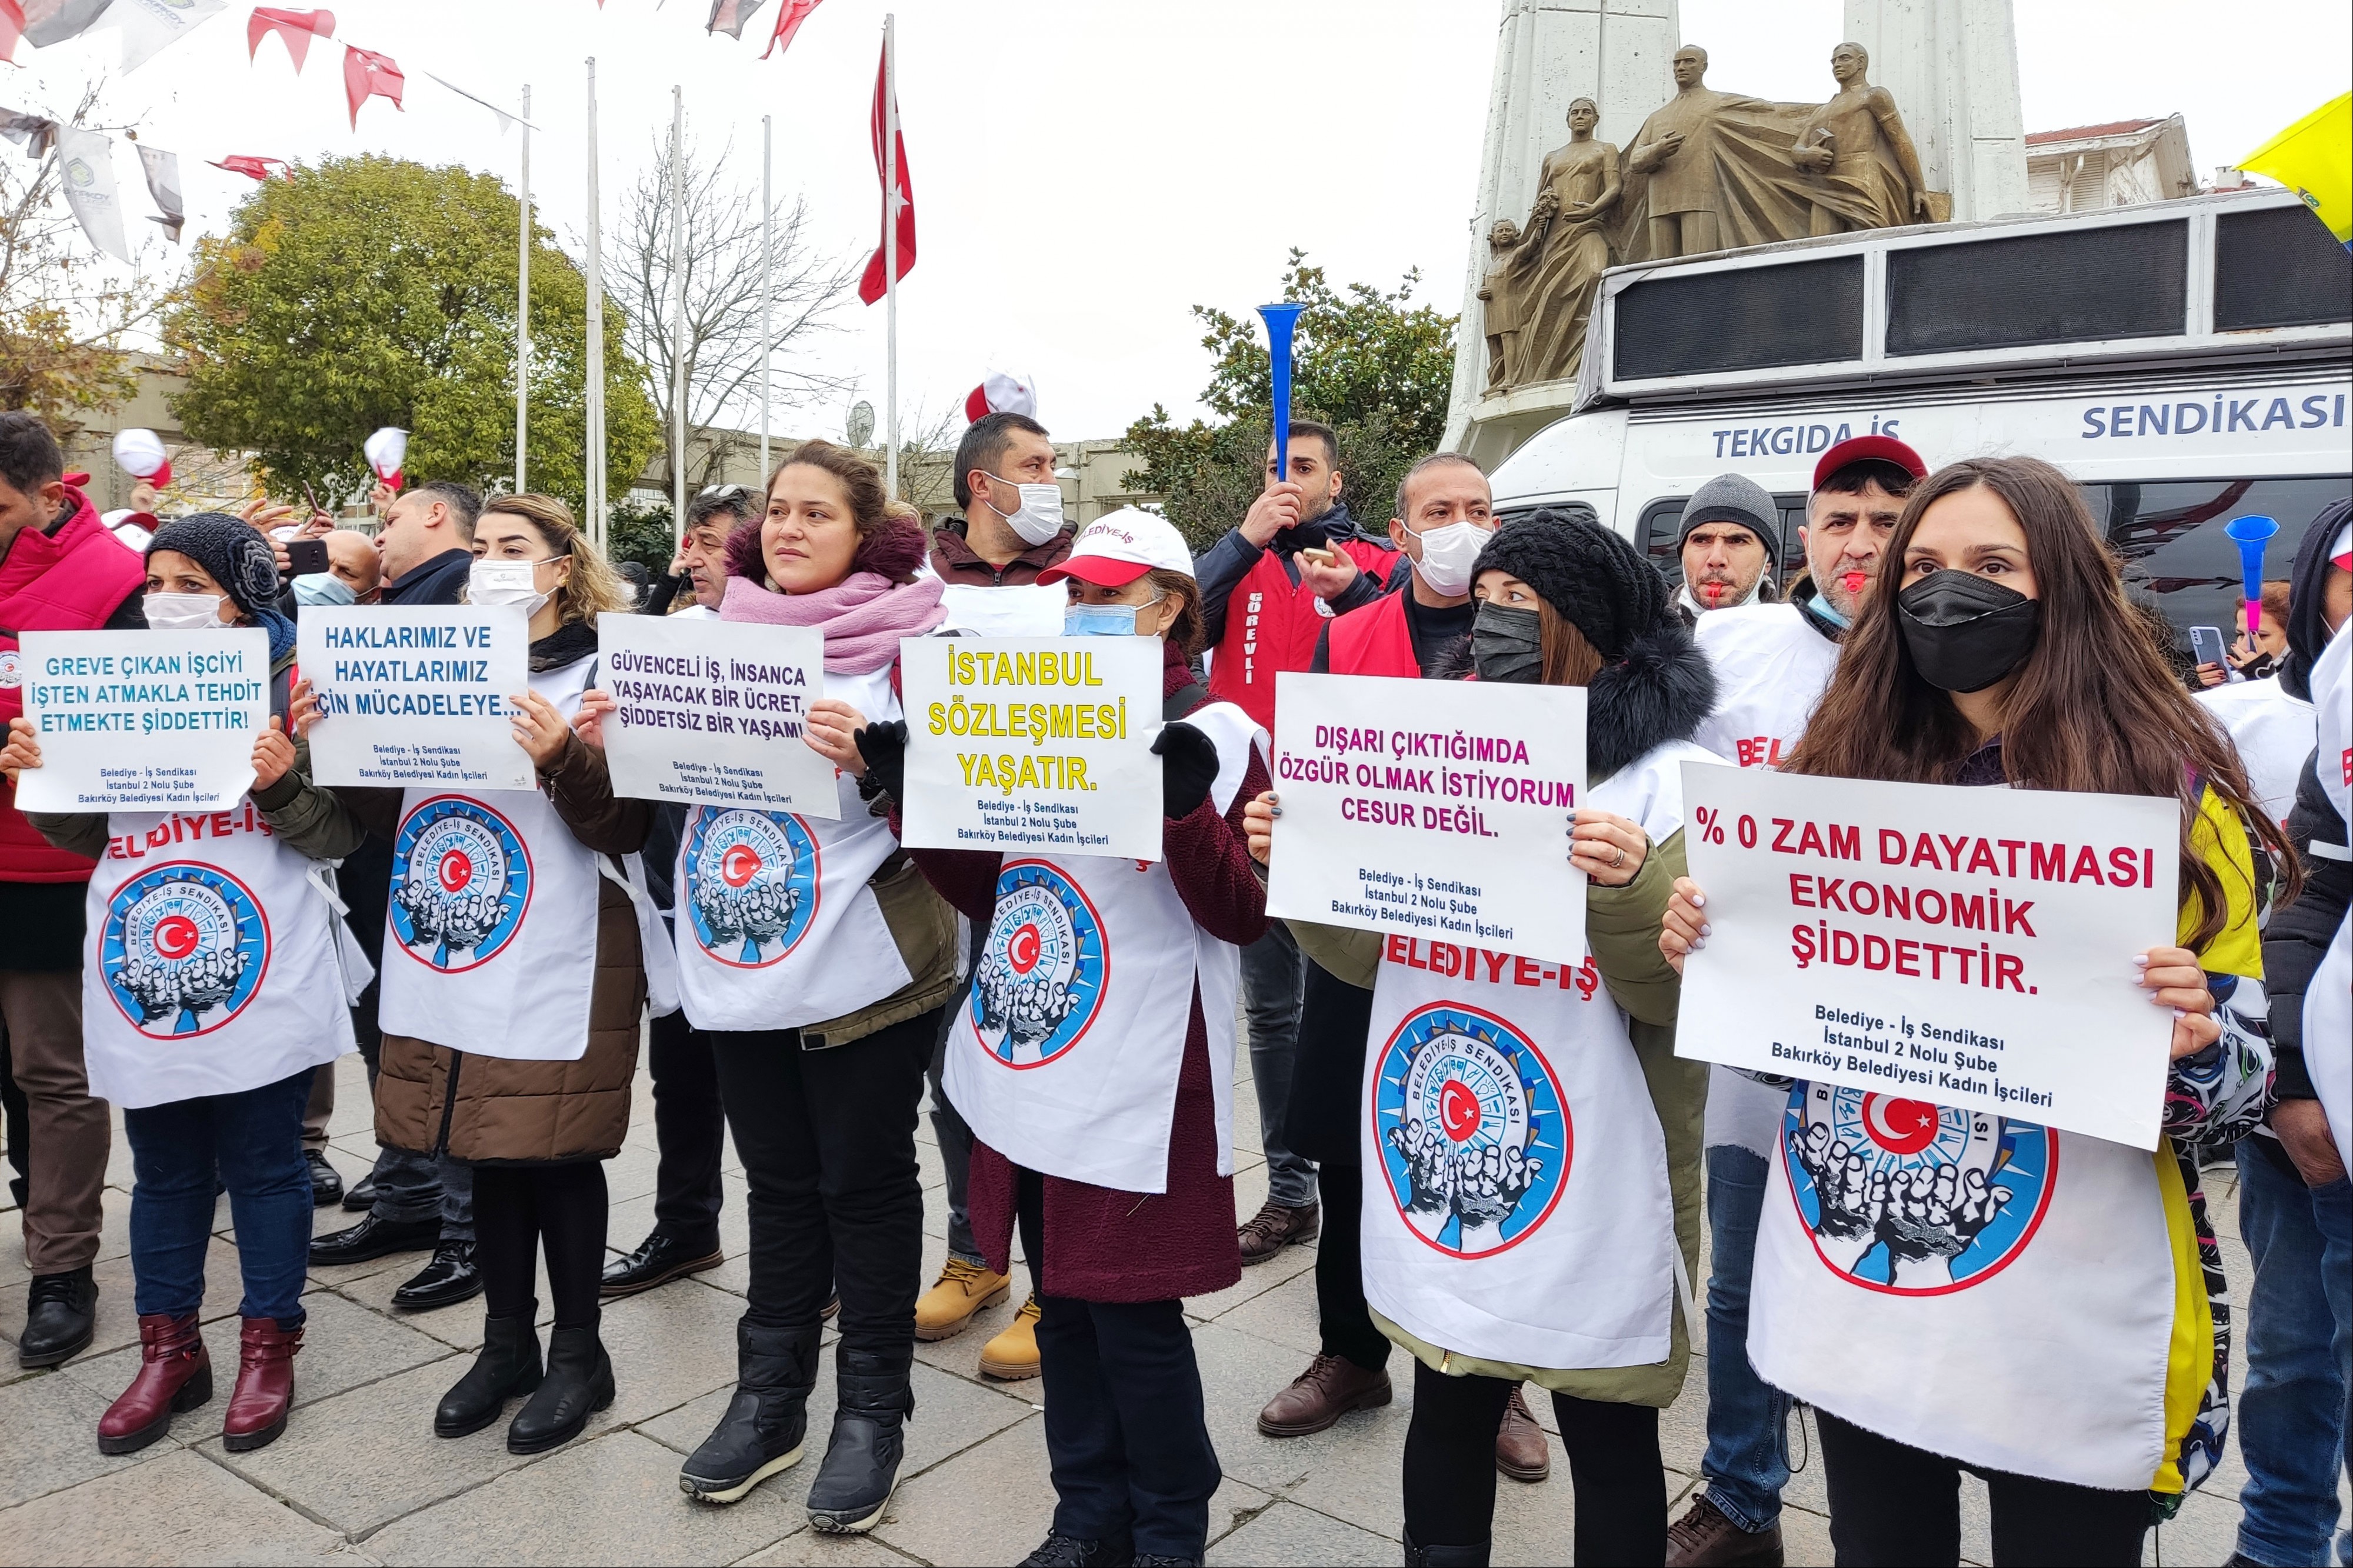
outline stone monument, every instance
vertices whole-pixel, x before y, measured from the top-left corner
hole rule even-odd
[[[1848,41],[1833,49],[1831,65],[1839,91],[1801,127],[1792,156],[1795,166],[1812,176],[1810,234],[1817,236],[1947,219],[1951,208],[1949,194],[1928,190],[1915,149],[1890,92],[1867,81],[1868,55],[1862,46]]]
[[[1841,36],[1869,51],[1874,79],[1900,104],[1929,190],[1950,193],[1952,219],[1968,221],[2028,212],[2025,144],[2011,0],[1844,0]]]

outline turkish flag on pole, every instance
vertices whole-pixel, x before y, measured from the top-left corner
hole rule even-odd
[[[892,208],[896,208],[896,279],[903,279],[915,262],[916,236],[911,182],[902,131],[893,137],[897,182],[896,193],[890,192],[885,153],[886,124],[897,124],[895,97],[888,79],[888,52],[880,67],[871,115],[871,140],[879,177],[884,184],[884,222],[891,222]],[[861,301],[871,305],[885,295],[885,249],[879,246],[864,270],[859,291]]]
[[[358,108],[371,96],[385,96],[401,109],[406,78],[393,59],[385,55],[347,45],[343,70],[353,127],[355,131]]]
[[[249,63],[258,57],[259,44],[264,37],[275,32],[283,40],[298,75],[306,62],[308,48],[314,38],[332,38],[336,25],[332,11],[256,7],[248,18]]]
[[[786,0],[777,17],[769,44],[761,58],[765,60],[779,50],[788,48],[800,25],[819,4],[821,0]],[[0,0],[0,5],[5,5],[9,0]]]

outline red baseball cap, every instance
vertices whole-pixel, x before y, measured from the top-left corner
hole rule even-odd
[[[1812,487],[1817,491],[1833,473],[1855,462],[1876,459],[1893,463],[1909,473],[1915,481],[1924,479],[1929,470],[1926,464],[1909,445],[1891,436],[1870,434],[1838,442],[1823,452],[1813,473]]]
[[[1167,569],[1193,575],[1192,559],[1178,531],[1163,517],[1134,508],[1123,508],[1091,521],[1076,534],[1069,557],[1039,574],[1038,583],[1045,586],[1071,576],[1105,588],[1123,586],[1154,569]]]

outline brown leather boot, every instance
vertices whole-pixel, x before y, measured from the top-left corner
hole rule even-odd
[[[102,1454],[120,1455],[139,1451],[168,1434],[173,1414],[195,1408],[208,1401],[212,1394],[211,1363],[200,1334],[196,1313],[184,1315],[149,1314],[139,1317],[142,1362],[132,1384],[104,1413],[99,1425],[99,1445]]]
[[[1252,1265],[1272,1258],[1285,1245],[1314,1241],[1320,1233],[1320,1204],[1313,1202],[1296,1208],[1268,1201],[1254,1216],[1238,1228],[1238,1238],[1242,1264]]]
[[[272,1318],[242,1318],[238,1374],[224,1423],[224,1446],[228,1451],[242,1452],[261,1448],[275,1440],[284,1429],[293,1394],[292,1359],[301,1346],[303,1329],[281,1330]]]
[[[1392,1386],[1387,1369],[1367,1371],[1337,1354],[1317,1354],[1307,1369],[1271,1400],[1258,1417],[1258,1429],[1267,1436],[1280,1438],[1305,1436],[1327,1430],[1351,1411],[1377,1408],[1391,1403]]]
[[[1534,1417],[1525,1399],[1524,1385],[1514,1386],[1495,1439],[1495,1461],[1499,1472],[1509,1479],[1526,1483],[1541,1482],[1548,1479],[1550,1460],[1546,1434]]]
[[[1778,1521],[1762,1531],[1746,1531],[1701,1494],[1683,1517],[1669,1527],[1666,1560],[1669,1568],[1782,1568],[1784,1554],[1782,1537]]]

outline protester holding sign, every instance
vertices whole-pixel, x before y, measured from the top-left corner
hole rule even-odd
[[[721,621],[815,628],[824,634],[826,698],[810,704],[803,742],[839,769],[834,816],[698,804],[687,815],[676,872],[677,946],[686,1017],[710,1038],[726,1118],[750,1183],[750,1289],[738,1331],[738,1387],[715,1427],[681,1469],[681,1486],[705,1502],[732,1503],[801,1458],[824,1313],[839,1287],[838,1406],[826,1458],[807,1496],[812,1523],[828,1532],[869,1530],[888,1503],[902,1453],[923,1237],[914,1129],[923,1072],[955,973],[955,921],[898,846],[881,778],[851,740],[858,730],[897,721],[900,639],[928,633],[941,619],[939,582],[915,577],[925,548],[919,526],[892,513],[875,468],[846,449],[813,440],[796,448],[770,477],[763,521],[732,536]]]
[[[974,1235],[993,1272],[1007,1273],[1015,1225],[1038,1284],[1048,1444],[1059,1500],[1050,1535],[1029,1563],[1200,1561],[1220,1470],[1207,1428],[1202,1386],[1179,1300],[1231,1286],[1241,1273],[1233,1220],[1230,1078],[1241,948],[1264,933],[1263,898],[1240,834],[1240,803],[1265,787],[1264,733],[1241,708],[1208,700],[1187,666],[1202,637],[1199,594],[1181,537],[1165,520],[1130,509],[1091,522],[1044,580],[1069,582],[1071,635],[1157,640],[1162,659],[1163,724],[1152,748],[1160,759],[1163,858],[1150,862],[1073,853],[915,852],[926,875],[987,936],[947,1046],[946,1087],[975,1133],[969,1178]]]
[[[1566,847],[1570,865],[1588,877],[1586,958],[1558,964],[1433,939],[1294,925],[1316,961],[1375,991],[1358,1124],[1368,1195],[1362,1227],[1365,1287],[1377,1323],[1417,1358],[1414,1414],[1406,1442],[1404,1497],[1409,1558],[1418,1562],[1484,1563],[1493,1527],[1497,1423],[1524,1380],[1550,1391],[1577,1492],[1575,1561],[1660,1563],[1668,1530],[1657,1418],[1683,1385],[1690,1349],[1685,1311],[1700,1237],[1700,1134],[1705,1069],[1674,1058],[1675,978],[1651,937],[1683,860],[1681,763],[1715,760],[1690,739],[1713,703],[1715,684],[1657,574],[1617,534],[1586,520],[1542,512],[1503,527],[1477,558],[1470,656],[1482,683],[1580,686],[1588,689],[1589,804],[1577,808]],[[1254,854],[1271,849],[1274,799],[1251,808]]]
[[[2077,489],[2059,470],[2032,458],[1974,459],[1941,469],[1910,496],[1830,686],[1785,772],[1830,777],[2140,795],[2178,802],[2181,849],[2178,945],[2116,956],[2174,1021],[2160,1147],[2151,1152],[2022,1121],[1803,1081],[1788,1098],[1756,1250],[1748,1350],[1764,1379],[1818,1406],[1837,1551],[1852,1561],[1952,1563],[1958,1557],[1957,1470],[1966,1466],[1989,1481],[1997,1555],[2017,1561],[2137,1563],[2152,1505],[2167,1514],[2216,1464],[2227,1423],[2228,1308],[2190,1142],[2241,1132],[2261,1115],[2271,1067],[2268,1042],[2215,1015],[2240,975],[2260,976],[2257,926],[2280,839],[2226,740],[2174,680],[2129,604]],[[1670,905],[1660,947],[1680,969],[1706,943],[1704,894],[1685,879]]]
[[[142,1355],[136,1377],[99,1420],[99,1447],[107,1454],[133,1453],[167,1435],[174,1415],[211,1399],[213,1369],[198,1325],[217,1182],[228,1190],[244,1284],[237,1375],[222,1426],[228,1450],[259,1449],[283,1432],[293,1394],[292,1359],[301,1344],[311,1192],[301,1132],[315,1069],[354,1047],[347,1004],[370,976],[366,962],[343,933],[331,868],[360,841],[360,829],[308,780],[306,749],[285,732],[294,627],[272,606],[280,578],[265,540],[236,517],[206,512],[162,523],[146,552],[149,617],[267,629],[272,654],[269,729],[250,738],[252,791],[223,810],[34,815],[32,823],[54,847],[97,863],[88,895],[83,978],[84,1041],[92,1093],[122,1108],[134,1167],[131,1237]],[[31,723],[15,719],[0,764],[12,773],[43,764]]]
[[[614,796],[602,753],[575,736],[569,721],[594,674],[597,616],[621,613],[625,599],[611,568],[558,500],[530,494],[496,497],[475,521],[468,602],[519,607],[529,618],[528,689],[510,694],[511,731],[540,784],[536,790],[347,789],[338,795],[394,847],[380,1009],[385,1033],[375,1092],[378,1142],[472,1165],[476,1250],[487,1300],[483,1346],[473,1367],[445,1394],[433,1417],[436,1435],[454,1438],[490,1426],[515,1396],[530,1395],[507,1429],[510,1452],[539,1453],[568,1442],[614,1395],[613,1366],[599,1339],[598,1278],[605,1260],[608,1195],[602,1164],[625,1141],[648,967],[663,951],[643,938],[651,903],[614,862],[645,844],[650,805]],[[543,1247],[555,1316],[543,1364],[535,1321],[534,1281]],[[298,700],[298,725],[316,710]]]

